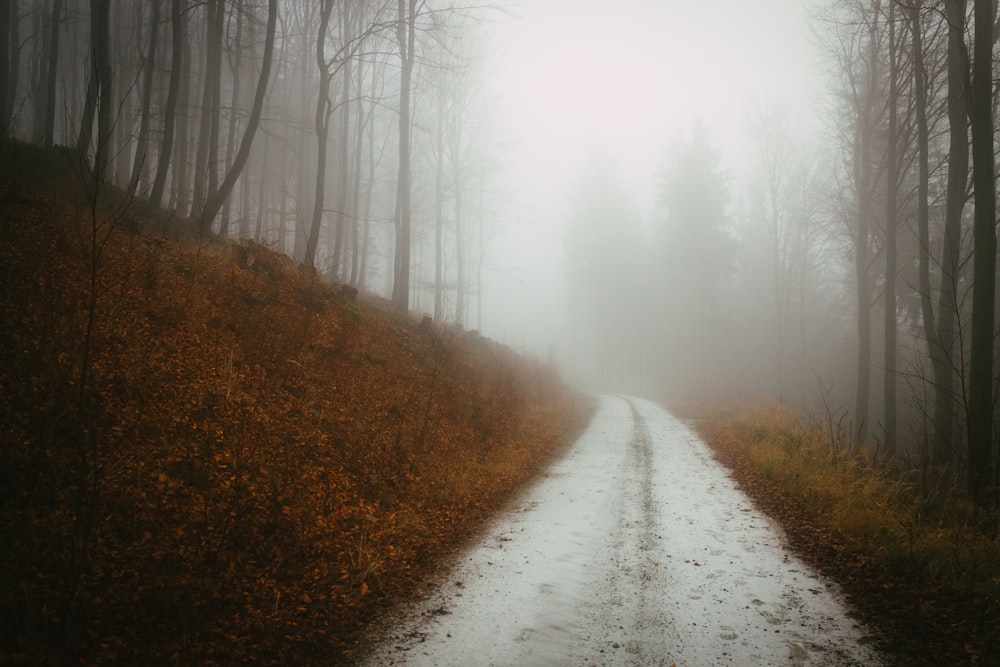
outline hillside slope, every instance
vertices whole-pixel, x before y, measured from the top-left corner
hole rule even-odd
[[[124,205],[87,199],[66,156],[19,147],[0,155],[0,373],[0,627],[0,664],[38,663],[329,664],[348,652],[359,627],[412,586],[440,555],[450,551],[516,489],[547,463],[585,422],[585,405],[565,390],[552,370],[472,333],[425,325],[340,289],[261,246],[172,241],[153,230]]]

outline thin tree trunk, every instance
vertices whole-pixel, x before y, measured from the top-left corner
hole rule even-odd
[[[354,152],[353,187],[351,198],[351,207],[352,253],[350,279],[350,285],[358,288],[359,282],[360,258],[360,206],[365,130],[363,91],[364,59],[358,61],[356,79],[356,120]]]
[[[10,0],[0,0],[0,142],[6,142],[10,132],[10,113],[9,115],[11,93],[10,88],[10,59],[11,51],[18,45],[10,43],[12,9]]]
[[[182,24],[182,59],[180,85],[180,94],[178,105],[176,146],[177,154],[173,176],[171,206],[178,212],[188,210],[190,196],[189,183],[189,160],[191,144],[191,105],[193,52],[188,30],[190,22],[187,0],[184,0],[184,10],[181,17]]]
[[[993,396],[992,392],[995,294],[996,238],[996,190],[994,169],[992,56],[993,38],[993,4],[991,0],[974,0],[974,57],[972,69],[971,103],[970,108],[975,215],[973,233],[973,293],[969,385],[969,487],[975,501],[984,502],[983,492],[993,483],[992,458],[993,439],[992,424]]]
[[[208,0],[206,7],[206,66],[202,89],[200,123],[195,168],[191,217],[203,220],[202,214],[207,198],[215,191],[213,173],[216,169],[219,100],[221,84],[221,58],[223,17],[225,5],[224,0]],[[203,233],[209,230],[201,229]]]
[[[932,449],[932,461],[936,466],[945,467],[951,464],[954,448],[954,431],[956,368],[955,360],[956,328],[958,313],[958,278],[961,249],[961,231],[968,181],[969,159],[967,97],[966,85],[969,67],[965,36],[966,0],[947,0],[946,13],[948,24],[948,92],[949,148],[945,214],[945,226],[941,262],[941,278],[937,319],[937,337],[939,344],[939,357],[935,371],[934,443]]]
[[[253,103],[245,132],[233,163],[219,187],[207,202],[201,216],[200,225],[201,229],[210,229],[212,223],[221,208],[224,201],[228,198],[248,159],[261,117],[272,64],[278,11],[278,0],[268,0],[268,18],[262,64]]]
[[[885,451],[891,457],[896,456],[897,424],[897,352],[896,348],[897,330],[896,303],[897,243],[898,213],[897,209],[898,187],[898,138],[897,134],[898,78],[898,63],[896,39],[895,3],[891,2],[889,6],[888,26],[889,32],[889,68],[887,168],[886,177],[887,194],[886,205],[886,266],[884,280],[884,421]]]
[[[367,116],[368,153],[367,176],[365,191],[365,204],[363,210],[364,226],[361,247],[361,259],[359,269],[359,289],[364,290],[366,286],[370,245],[372,203],[375,186],[376,159],[375,154],[375,107],[377,96],[378,72],[373,71],[371,82],[371,103]]]
[[[61,17],[63,12],[63,0],[53,0],[51,15],[49,22],[49,46],[47,68],[44,91],[44,100],[45,106],[43,136],[43,146],[50,149],[54,143],[54,133],[56,102],[56,88],[59,54],[59,37]]]
[[[327,163],[327,147],[331,109],[329,94],[332,75],[325,55],[325,45],[329,27],[329,21],[333,6],[333,0],[325,0],[322,7],[316,46],[316,60],[319,70],[319,90],[315,120],[318,150],[313,212],[309,230],[304,261],[307,267],[316,268],[315,262],[325,202],[325,187]]]
[[[435,140],[435,267],[434,294],[434,322],[440,322],[443,318],[444,267],[443,248],[444,225],[443,214],[445,156],[444,152],[445,112],[444,92],[440,91],[438,95],[437,124]]]
[[[265,232],[267,224],[268,196],[268,186],[269,181],[266,177],[266,166],[269,161],[269,157],[271,141],[269,136],[265,133],[263,140],[263,147],[261,159],[262,167],[261,178],[258,184],[257,193],[257,199],[256,222],[253,238],[259,242],[261,238],[265,238]],[[249,213],[249,209],[245,209],[242,213],[242,217],[248,217]],[[249,181],[249,174],[245,174],[244,179]]]
[[[873,168],[871,155],[875,100],[877,87],[878,19],[881,9],[881,0],[875,0],[872,12],[872,22],[869,27],[867,79],[862,99],[856,99],[858,125],[856,132],[854,153],[857,158],[854,165],[855,189],[858,200],[858,217],[855,244],[855,268],[858,312],[857,317],[858,348],[855,417],[855,443],[860,444],[867,440],[871,377],[871,313],[872,309],[870,265],[871,259],[871,221],[873,202]]]
[[[458,325],[462,326],[466,324],[467,283],[466,270],[466,252],[463,225],[463,206],[462,195],[464,186],[462,176],[462,143],[461,110],[457,104],[452,116],[451,149],[451,160],[453,188],[453,208],[455,232],[456,254],[456,307],[455,320]]]
[[[159,36],[158,32],[160,20],[160,0],[152,0],[151,7],[149,41],[147,50],[143,84],[143,94],[139,133],[131,176],[128,188],[128,192],[136,192],[139,182],[148,154],[148,142],[154,73],[156,66],[156,53]]]
[[[95,2],[91,4],[90,27],[91,36],[89,50],[89,72],[84,103],[76,145],[76,153],[81,162],[85,160],[91,146],[93,138],[93,124],[96,113],[99,93],[99,67],[97,61],[96,48],[98,24],[96,14],[100,6]]]
[[[937,334],[935,314],[932,299],[930,270],[929,191],[929,131],[928,127],[926,78],[920,15],[923,0],[917,0],[909,7],[913,65],[914,107],[916,122],[916,136],[918,147],[918,182],[917,207],[918,231],[918,278],[923,328],[933,372],[935,391],[939,391],[939,382],[948,369],[943,359],[940,341]],[[937,423],[932,426],[937,432]],[[937,439],[932,435],[932,443]]]
[[[414,63],[415,31],[417,0],[397,0],[397,36],[401,61],[399,120],[399,158],[397,188],[397,206],[395,256],[392,301],[399,310],[408,310],[410,286],[411,187],[411,82]]]
[[[135,47],[137,55],[140,51],[143,32],[142,8],[122,8],[114,13],[112,31],[114,53],[120,54],[115,65],[114,73],[124,85],[115,110],[114,139],[110,154],[115,160],[109,160],[109,166],[114,165],[107,178],[122,188],[126,188],[131,178],[131,159],[136,131],[136,115],[134,105],[131,100],[132,92],[139,78],[139,71],[135,62],[143,59],[130,57],[130,50]],[[133,25],[129,27],[130,15],[133,11],[135,20]]]
[[[95,158],[95,176],[104,180],[110,159],[111,136],[113,127],[112,121],[116,106],[113,99],[113,79],[110,55],[110,0],[92,0],[92,7],[96,7],[97,27],[97,46],[96,50],[99,82],[98,117],[98,154]]]
[[[111,92],[110,37],[109,19],[110,15],[110,0],[92,0],[90,16],[90,75],[76,148],[76,153],[81,162],[85,162],[93,141],[93,126],[95,114],[97,116],[98,128],[97,142],[94,147],[93,178],[92,186],[96,188],[105,176],[110,150],[112,107]]]
[[[243,54],[242,49],[243,0],[237,0],[234,15],[236,22],[236,29],[233,51],[235,55],[231,56],[235,61],[231,69],[233,81],[230,102],[229,122],[226,145],[225,165],[227,170],[232,163],[237,134],[237,110],[241,104],[240,96]],[[227,198],[221,213],[220,229],[224,234],[228,232],[230,226],[232,198]],[[253,43],[253,35],[251,35],[251,43]],[[242,216],[246,216],[245,210]]]
[[[166,106],[164,112],[164,123],[163,138],[159,153],[156,173],[147,205],[149,210],[157,209],[160,205],[173,150],[178,101],[182,72],[182,64],[184,33],[181,4],[183,0],[171,0],[172,49],[170,78]]]
[[[345,282],[344,263],[344,239],[347,223],[346,217],[347,197],[350,171],[348,167],[350,157],[347,149],[350,144],[351,105],[349,101],[351,89],[351,76],[352,72],[351,61],[347,61],[343,69],[343,79],[340,120],[340,128],[338,159],[339,170],[338,177],[337,209],[333,258],[331,273],[341,282]]]
[[[10,49],[8,66],[9,70],[7,85],[7,106],[4,111],[7,120],[5,125],[10,132],[9,126],[13,121],[18,93],[20,60],[20,10],[18,0],[10,0],[9,37]]]

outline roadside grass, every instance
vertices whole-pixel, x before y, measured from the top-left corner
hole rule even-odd
[[[728,466],[746,467],[744,478],[759,476],[769,483],[762,495],[777,494],[771,501],[786,507],[777,513],[811,526],[814,534],[799,543],[824,539],[846,565],[848,585],[853,578],[870,586],[872,579],[883,578],[878,588],[891,595],[890,587],[906,584],[930,596],[938,592],[972,602],[972,608],[952,611],[951,625],[962,625],[965,613],[972,617],[968,633],[976,636],[966,642],[967,657],[978,661],[987,657],[988,648],[997,649],[1000,611],[1000,512],[976,508],[954,483],[947,488],[927,489],[916,475],[892,475],[863,456],[846,454],[834,434],[815,427],[790,410],[778,405],[759,406],[723,417],[697,420],[696,427]],[[915,606],[934,607],[947,603],[929,599],[912,601]],[[911,622],[920,623],[918,613]]]

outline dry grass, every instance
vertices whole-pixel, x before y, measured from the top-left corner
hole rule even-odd
[[[841,585],[861,619],[878,631],[881,646],[892,663],[931,667],[945,664],[1000,665],[1000,545],[997,537],[998,513],[978,509],[956,489],[930,491],[913,481],[917,476],[889,474],[863,458],[844,454],[840,434],[809,427],[797,415],[772,404],[697,422],[696,426],[722,462],[727,465],[748,495],[783,527],[792,547],[815,569]]]
[[[850,458],[834,446],[831,434],[807,428],[797,415],[780,406],[766,406],[747,411],[725,421],[723,426],[752,465],[776,484],[785,497],[824,524],[829,532],[843,539],[849,548],[868,555],[876,564],[917,577],[963,587],[990,600],[1000,600],[1000,542],[997,538],[998,514],[977,509],[964,495],[948,491],[928,492],[915,483],[892,477],[860,457]]]

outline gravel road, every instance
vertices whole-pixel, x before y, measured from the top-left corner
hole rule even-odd
[[[871,648],[871,635],[854,620],[836,588],[813,572],[786,548],[782,532],[751,504],[693,431],[652,402],[603,395],[591,424],[571,450],[489,528],[422,600],[398,610],[372,630],[364,665],[669,665],[686,666],[735,665],[880,665],[885,661]]]

